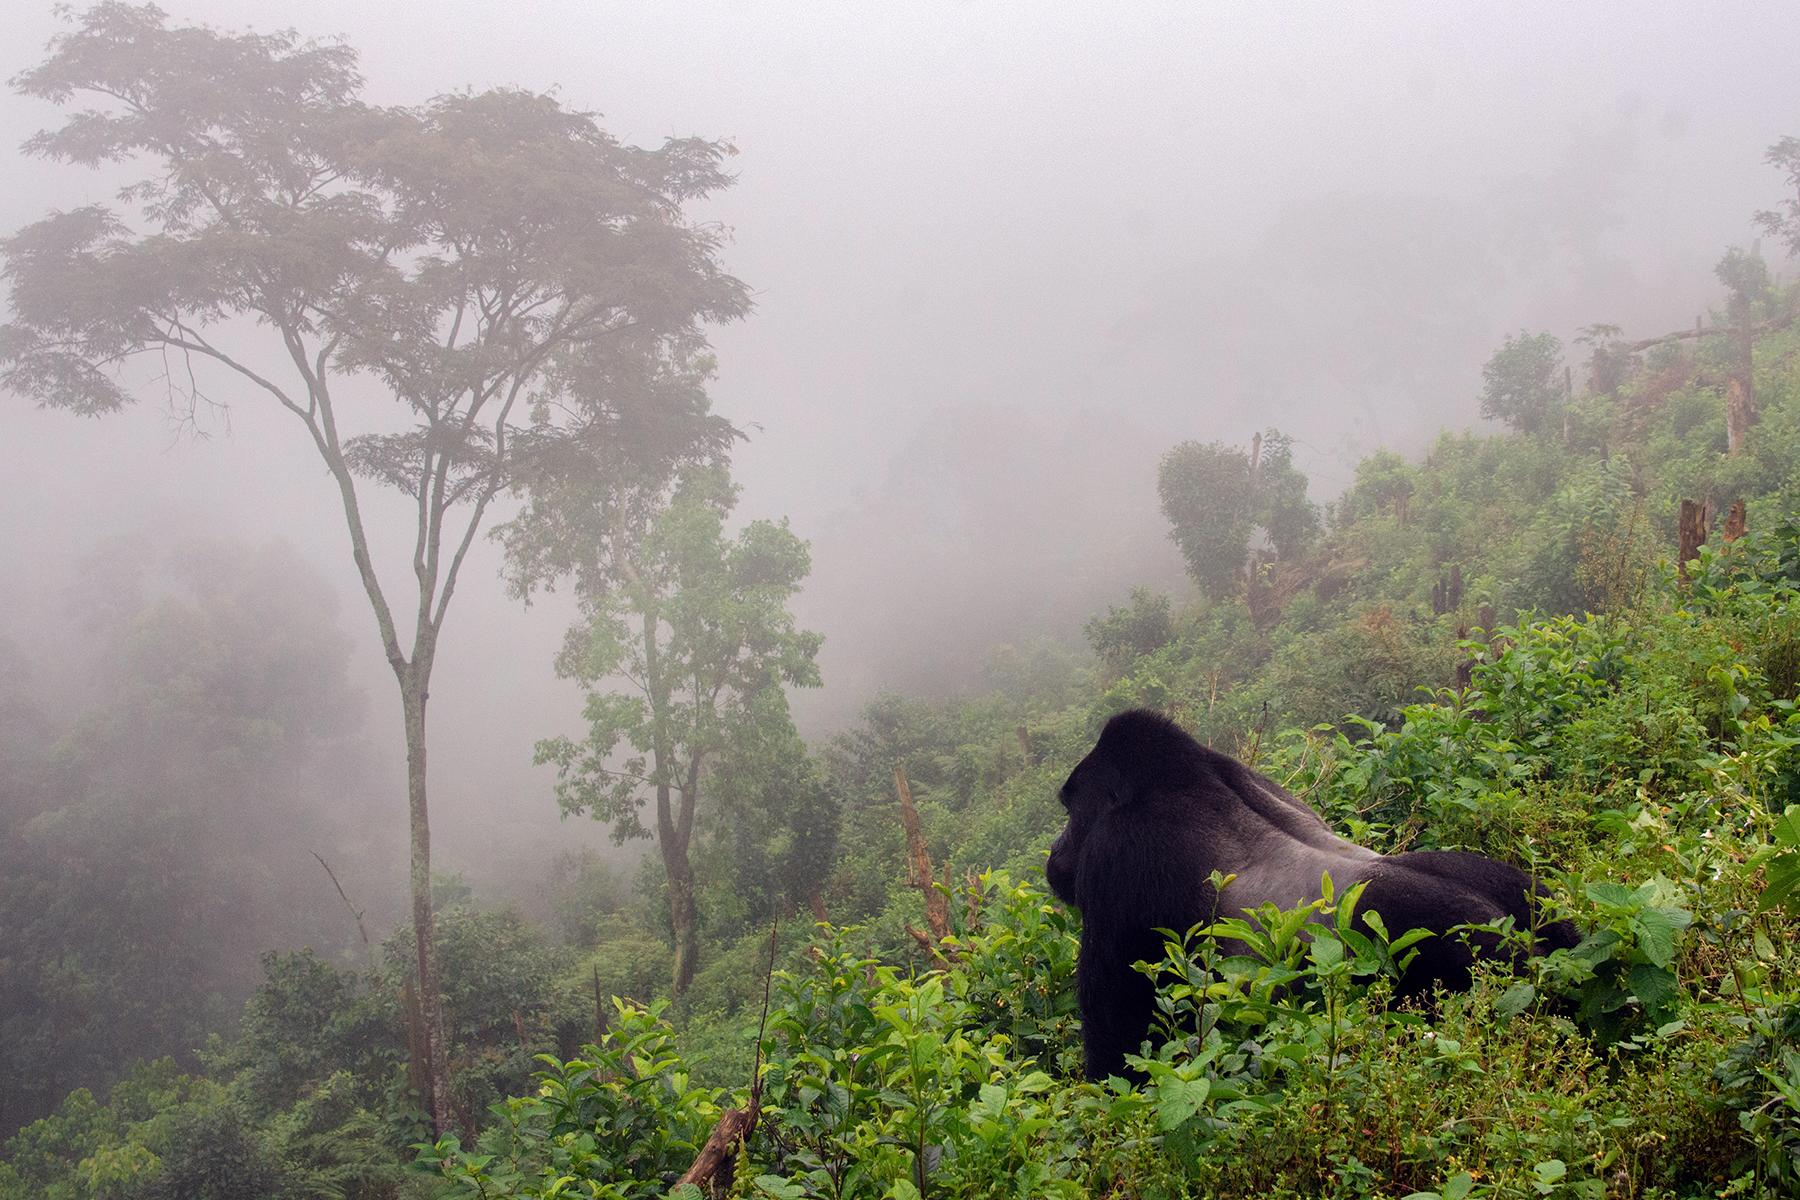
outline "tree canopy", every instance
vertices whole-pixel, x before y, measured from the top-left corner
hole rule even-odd
[[[1509,336],[1483,367],[1483,388],[1480,399],[1480,410],[1483,416],[1499,420],[1523,432],[1533,432],[1546,426],[1564,399],[1563,383],[1557,376],[1563,365],[1561,341],[1549,333],[1531,335],[1522,332],[1516,336]]]
[[[1292,439],[1274,429],[1259,437],[1257,456],[1220,442],[1183,442],[1166,452],[1159,467],[1158,488],[1162,510],[1171,523],[1171,536],[1181,549],[1191,577],[1209,596],[1228,596],[1243,578],[1251,537],[1260,528],[1279,559],[1289,559],[1303,551],[1318,533],[1318,513],[1307,497],[1307,478],[1292,465]]]

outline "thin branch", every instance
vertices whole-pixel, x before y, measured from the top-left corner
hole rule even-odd
[[[751,1089],[751,1108],[759,1108],[762,1091],[762,1050],[770,1004],[772,978],[777,951],[778,916],[771,919],[770,947],[768,964],[765,973],[765,984],[753,1066],[753,1079]]]
[[[1758,336],[1787,328],[1800,318],[1800,310],[1778,318],[1753,324],[1746,329],[1740,329],[1733,326],[1685,329],[1627,344],[1618,349],[1627,353],[1636,353],[1661,344],[1713,336],[1743,335]]]
[[[147,336],[150,341],[208,357],[237,373],[271,395],[285,408],[310,425],[312,424],[305,409],[296,404],[280,386],[210,344],[201,334],[174,318],[165,318],[172,333],[154,330]]]
[[[595,774],[634,782],[647,786],[655,786],[657,780],[637,774],[601,767],[588,768]]]
[[[400,646],[393,615],[374,568],[354,480],[343,453],[326,374],[313,374],[302,338],[289,324],[276,323],[294,365],[308,387],[312,412],[303,412],[290,402],[287,406],[299,415],[313,435],[320,454],[338,486],[356,567],[375,615],[386,656],[398,677],[410,666]]]
[[[507,473],[505,460],[507,423],[532,371],[514,368],[513,384],[495,420],[495,464],[489,473],[491,477],[476,503],[445,576],[443,588],[432,622],[433,628],[440,630],[446,615],[449,601],[458,580],[463,563],[478,531],[487,506],[497,494]],[[468,418],[471,424],[477,411],[472,405]],[[464,437],[469,426],[465,425]]]
[[[344,904],[353,917],[364,945],[371,971],[375,970],[376,962],[374,948],[364,922],[364,913],[353,905],[330,865],[315,851],[309,851],[325,871]]]

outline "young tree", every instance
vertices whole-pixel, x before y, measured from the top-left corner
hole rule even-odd
[[[841,816],[840,803],[787,715],[785,693],[771,687],[756,703],[774,710],[750,715],[747,725],[756,736],[738,740],[710,778],[707,811],[701,815],[709,845],[699,867],[708,887],[731,894],[747,926],[766,926],[769,919],[800,908],[825,917],[824,888],[836,865]]]
[[[1112,674],[1119,675],[1126,673],[1137,658],[1154,652],[1171,642],[1175,635],[1170,596],[1145,587],[1133,587],[1127,607],[1109,606],[1106,615],[1093,617],[1083,627],[1083,632],[1095,654]]]
[[[1765,232],[1782,239],[1791,254],[1800,254],[1800,138],[1784,136],[1766,150],[1765,161],[1785,173],[1789,194],[1776,209],[1759,211],[1755,216],[1756,221]]]
[[[160,10],[109,1],[80,15],[15,86],[53,103],[96,102],[27,144],[38,155],[88,165],[115,162],[146,168],[117,201],[52,214],[3,242],[14,322],[0,330],[0,384],[45,404],[92,416],[125,408],[133,394],[113,368],[141,354],[157,359],[170,402],[189,420],[211,399],[252,395],[292,418],[296,439],[326,467],[354,563],[399,689],[407,752],[412,884],[429,1113],[440,1131],[449,1113],[439,989],[433,952],[425,717],[432,671],[460,568],[496,497],[557,475],[604,471],[636,458],[647,472],[727,443],[733,431],[707,410],[704,326],[745,312],[746,289],[718,267],[716,232],[687,222],[681,206],[724,185],[722,143],[677,138],[654,150],[620,146],[590,116],[542,95],[504,89],[449,94],[410,108],[363,103],[354,50],[341,45],[169,25]],[[369,537],[365,484],[399,490],[415,520],[401,585],[378,572]]]
[[[1754,380],[1754,350],[1760,319],[1766,317],[1773,296],[1770,273],[1758,250],[1731,247],[1715,268],[1715,274],[1727,289],[1727,314],[1730,361],[1726,381],[1726,425],[1729,456],[1741,454],[1747,432],[1758,421],[1758,406]]]
[[[798,629],[786,606],[810,569],[808,547],[782,523],[755,521],[731,538],[724,529],[738,493],[721,466],[688,470],[664,504],[599,496],[590,511],[594,543],[577,578],[586,618],[570,631],[557,664],[559,674],[577,680],[587,694],[584,712],[590,730],[583,739],[553,738],[539,743],[537,761],[557,766],[557,795],[564,810],[611,823],[616,842],[649,835],[639,812],[654,797],[655,835],[664,866],[675,949],[672,994],[679,998],[691,983],[697,962],[698,917],[691,849],[700,796],[709,768],[735,754],[751,756],[759,745],[777,742],[791,727],[783,686],[817,686],[819,635]]]
[[[1562,345],[1556,337],[1547,333],[1532,335],[1522,333],[1517,336],[1509,336],[1483,367],[1484,384],[1480,400],[1480,411],[1483,416],[1500,420],[1522,432],[1534,432],[1546,427],[1564,401]]]
[[[1243,580],[1251,535],[1260,528],[1270,541],[1279,560],[1291,560],[1305,551],[1318,532],[1318,512],[1307,498],[1307,478],[1292,465],[1291,439],[1273,428],[1258,438],[1256,456],[1224,443],[1183,442],[1167,452],[1159,465],[1158,488],[1163,512],[1171,524],[1171,536],[1182,550],[1190,575],[1206,594],[1218,599],[1230,595]]]
[[[1217,442],[1203,444],[1189,440],[1167,451],[1159,466],[1158,487],[1162,510],[1171,524],[1171,536],[1181,550],[1191,577],[1207,595],[1216,599],[1230,596],[1241,582],[1253,524],[1250,508],[1248,456],[1242,449]]]

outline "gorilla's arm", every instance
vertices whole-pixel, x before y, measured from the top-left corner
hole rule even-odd
[[[1140,1081],[1141,1075],[1125,1070],[1124,1055],[1137,1052],[1150,1027],[1154,1011],[1155,983],[1133,965],[1141,961],[1156,963],[1163,957],[1163,936],[1155,931],[1166,928],[1180,933],[1213,916],[1218,902],[1210,884],[1194,870],[1193,832],[1145,816],[1142,811],[1125,810],[1094,823],[1076,882],[1083,922],[1076,986],[1082,1014],[1087,1077],[1098,1081],[1116,1073]]]
[[[1109,938],[1083,936],[1078,964],[1077,989],[1082,1015],[1086,1078],[1097,1081],[1116,1074],[1139,1079],[1138,1073],[1126,1070],[1125,1055],[1138,1052],[1148,1031],[1154,1011],[1154,987],[1151,979],[1133,968],[1136,961],[1158,961],[1161,957],[1161,938],[1153,933],[1132,937],[1118,931]]]

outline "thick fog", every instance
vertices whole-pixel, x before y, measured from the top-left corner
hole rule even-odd
[[[1272,424],[1290,433],[1320,499],[1338,492],[1357,458],[1378,445],[1416,450],[1440,427],[1472,423],[1481,363],[1506,333],[1612,322],[1641,337],[1688,322],[1715,300],[1710,266],[1781,192],[1763,149],[1800,127],[1792,48],[1800,42],[1800,11],[1767,5],[1356,6],[1353,15],[1310,6],[1141,5],[1129,22],[1108,4],[922,5],[255,3],[169,3],[175,19],[343,37],[360,51],[372,99],[408,103],[460,86],[551,88],[629,142],[689,134],[732,138],[738,181],[703,210],[734,232],[724,260],[755,291],[756,312],[713,336],[720,364],[714,405],[753,434],[734,456],[746,517],[788,515],[815,552],[802,618],[825,634],[824,689],[797,702],[805,730],[828,731],[881,686],[936,693],[969,685],[995,641],[1074,633],[1082,619],[1141,581],[1179,588],[1181,568],[1154,500],[1157,457],[1184,438],[1242,440]],[[372,743],[394,786],[371,817],[401,831],[399,709],[352,571],[334,491],[290,424],[245,394],[184,432],[152,391],[132,413],[89,421],[9,399],[0,437],[0,621],[50,700],[78,695],[87,652],[71,599],[78,565],[121,534],[158,547],[222,539],[255,549],[280,541],[333,584]],[[483,882],[504,877],[508,857],[596,836],[556,822],[547,773],[529,765],[534,739],[575,726],[580,701],[549,667],[570,610],[555,596],[526,611],[503,594],[490,546],[463,576],[431,694],[435,825],[442,859]],[[54,109],[10,94],[0,101],[0,229],[108,195],[108,177],[20,156],[10,148],[57,119]],[[0,75],[32,66],[57,26],[47,4],[12,4]]]

